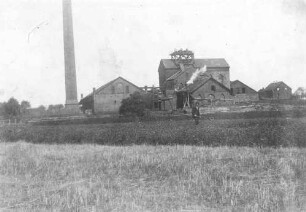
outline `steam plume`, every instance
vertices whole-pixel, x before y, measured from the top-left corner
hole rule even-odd
[[[206,65],[200,69],[198,69],[196,70],[188,81],[187,83],[188,85],[193,83],[196,78],[201,74],[205,73],[207,70]]]

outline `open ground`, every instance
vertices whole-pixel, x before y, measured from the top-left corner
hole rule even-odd
[[[44,211],[48,210],[63,211],[258,211],[306,211],[306,172],[305,127],[306,123],[304,118],[291,119],[267,118],[269,119],[231,120],[201,120],[200,125],[195,126],[192,120],[144,122],[86,125],[33,126],[27,125],[2,127],[0,131],[1,139],[0,148],[1,152],[0,173],[0,210],[5,211]]]
[[[65,145],[31,144],[19,142],[17,143],[1,143],[1,150],[2,157],[0,170],[1,174],[0,203],[1,210],[40,211],[51,210],[60,211],[302,211],[306,210],[306,149],[288,148],[278,148],[219,147],[173,146],[148,146],[144,145],[120,147],[93,145]]]

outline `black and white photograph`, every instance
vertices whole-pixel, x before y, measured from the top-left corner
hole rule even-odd
[[[71,0],[0,0],[0,212],[12,212],[68,211],[75,212],[278,212],[306,212],[306,0]]]

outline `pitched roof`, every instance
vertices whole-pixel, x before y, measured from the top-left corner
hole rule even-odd
[[[289,86],[284,83],[285,82],[279,81],[281,82],[274,82],[269,84],[265,89],[266,90],[273,90],[277,88],[278,87],[283,84],[284,85],[290,88]]]
[[[97,89],[96,88],[96,93],[100,92],[102,90],[110,85],[119,79],[123,80],[139,89],[140,90],[142,89],[140,88],[134,84],[125,79],[120,76],[115,79],[103,85]],[[85,97],[82,99],[88,98],[88,97],[93,95],[93,92],[92,92]]]
[[[209,58],[207,59],[194,59],[194,65],[193,63],[194,68],[199,68],[204,67],[205,64],[207,68],[212,67],[229,67],[229,65],[224,58]],[[165,69],[179,69],[179,66],[175,64],[173,60],[171,59],[161,59],[161,63],[164,65]]]
[[[182,74],[188,72],[186,73],[190,72],[189,73],[191,72],[192,74],[198,69],[192,66],[185,66],[183,71],[181,70],[180,70],[168,78],[167,77],[166,81],[171,80],[173,80],[180,76]]]
[[[232,84],[239,83],[243,84],[246,88],[247,87],[255,92],[258,92],[245,84],[238,80],[234,80],[236,81],[230,81],[230,87],[232,87]]]
[[[218,84],[218,85],[222,87],[229,92],[231,91],[226,87],[226,86],[214,79],[215,78],[210,77],[210,78],[203,82],[198,83],[195,85],[192,84],[188,86],[188,87],[191,92],[192,93],[199,89],[200,88],[204,85],[209,81],[211,80]]]
[[[179,71],[177,72],[168,78],[167,77],[166,81],[170,80],[174,80],[175,79],[183,73],[185,71]]]

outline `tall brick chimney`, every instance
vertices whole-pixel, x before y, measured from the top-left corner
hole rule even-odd
[[[62,0],[63,12],[63,27],[64,45],[64,49],[65,71],[65,80],[66,100],[65,105],[67,109],[79,109],[77,97],[77,86],[76,77],[75,60],[74,47],[73,26],[72,17],[71,0]]]

